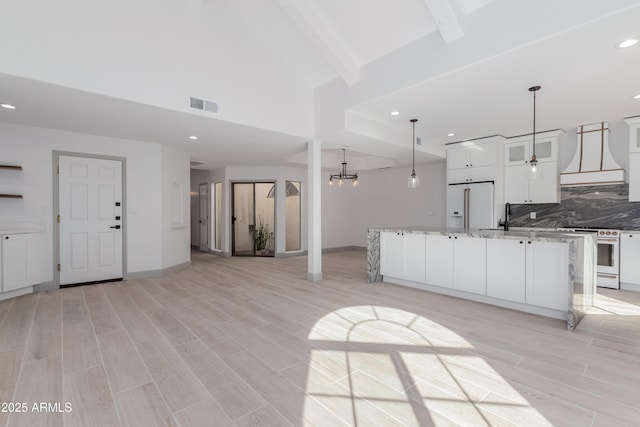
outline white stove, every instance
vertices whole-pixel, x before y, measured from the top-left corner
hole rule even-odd
[[[597,286],[602,287],[620,289],[619,273],[620,275],[619,256],[620,230],[612,229],[587,228],[559,228],[558,231],[593,232],[597,233]]]

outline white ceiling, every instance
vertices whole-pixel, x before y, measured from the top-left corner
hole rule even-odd
[[[532,98],[526,88],[537,83],[543,87],[538,96],[538,130],[568,128],[591,122],[640,115],[640,101],[631,98],[640,93],[640,45],[624,50],[614,47],[617,42],[640,33],[640,2],[632,0],[522,0],[349,0],[215,0],[178,2],[143,0],[114,5],[103,3],[90,6],[78,0],[61,0],[54,5],[44,0],[34,0],[28,4],[13,1],[0,15],[0,101],[18,105],[15,111],[0,109],[0,121],[167,144],[183,148],[205,169],[234,165],[305,163],[305,141],[319,136],[328,150],[326,161],[339,161],[341,147],[349,143],[347,155],[350,170],[397,166],[405,167],[411,160],[411,118],[418,117],[417,134],[423,141],[416,154],[416,163],[432,162],[444,153],[443,143],[498,134],[510,136],[531,132]],[[314,135],[313,94],[317,87],[336,78],[346,82],[337,113],[346,116],[342,127],[321,135]],[[221,102],[221,113],[215,116],[194,112],[182,104],[191,95],[202,95]],[[187,138],[193,134],[200,136],[195,144]],[[401,111],[399,116],[389,116],[391,110]]]

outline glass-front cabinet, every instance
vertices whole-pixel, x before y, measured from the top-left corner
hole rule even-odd
[[[558,148],[559,138],[565,133],[559,130],[536,134],[536,147],[535,152],[538,162],[539,176],[534,180],[529,178],[530,161],[532,154],[533,135],[526,135],[507,139],[504,146],[505,182],[505,202],[516,204],[539,203],[556,203],[560,202],[559,191]]]

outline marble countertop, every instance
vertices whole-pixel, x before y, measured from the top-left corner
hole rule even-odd
[[[34,226],[14,225],[0,225],[0,235],[17,234],[34,233],[38,233],[46,231],[42,228]]]
[[[572,232],[558,231],[547,229],[543,230],[539,229],[516,229],[507,231],[492,229],[470,229],[439,227],[371,227],[370,230],[384,232],[397,232],[436,235],[447,235],[499,239],[520,239],[524,238],[539,241],[558,241],[565,242],[577,239],[581,239],[587,236],[593,236],[594,233],[588,232]]]

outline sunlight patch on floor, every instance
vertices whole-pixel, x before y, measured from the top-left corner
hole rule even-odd
[[[514,387],[497,373],[487,361],[471,351],[475,348],[458,334],[443,326],[422,316],[395,308],[378,306],[351,306],[329,313],[315,324],[308,336],[309,342],[314,349],[310,356],[306,388],[308,398],[330,410],[349,425],[449,425],[456,423],[463,425],[520,425],[543,426],[550,424]],[[305,405],[305,410],[312,410],[313,405]]]

